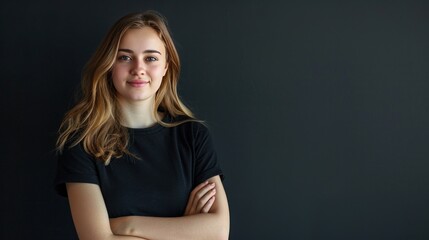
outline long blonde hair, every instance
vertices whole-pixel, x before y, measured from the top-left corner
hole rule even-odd
[[[124,154],[131,154],[127,149],[129,139],[128,130],[121,125],[121,114],[118,102],[115,96],[116,92],[111,79],[111,70],[116,58],[120,41],[126,30],[149,26],[155,30],[165,45],[168,68],[155,97],[154,115],[158,123],[167,127],[176,126],[184,122],[167,123],[162,121],[156,112],[161,108],[172,117],[181,116],[186,116],[186,121],[195,119],[192,113],[180,100],[177,91],[177,85],[180,72],[180,60],[167,26],[165,18],[155,11],[148,11],[141,13],[135,13],[124,16],[115,23],[84,68],[81,85],[82,96],[79,102],[70,110],[66,114],[59,130],[59,135],[56,146],[60,153],[66,146],[72,147],[82,142],[85,151],[96,158],[102,160],[107,165],[113,157],[120,157]]]

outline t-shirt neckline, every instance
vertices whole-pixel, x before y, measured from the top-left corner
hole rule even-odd
[[[149,127],[143,128],[134,128],[126,127],[130,134],[150,134],[155,133],[165,128],[165,127],[158,122],[155,123],[155,124]],[[162,121],[165,122],[169,122],[170,119],[169,114],[166,113],[163,118]]]

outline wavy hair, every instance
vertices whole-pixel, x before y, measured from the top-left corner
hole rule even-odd
[[[129,137],[127,128],[121,125],[121,114],[119,104],[116,98],[116,91],[113,85],[111,77],[112,67],[116,59],[120,40],[128,29],[136,29],[148,26],[155,30],[166,47],[166,61],[169,67],[155,96],[154,107],[154,115],[157,122],[166,127],[173,127],[187,121],[197,121],[192,113],[180,100],[177,91],[177,87],[180,71],[180,60],[167,26],[167,21],[162,15],[154,11],[147,11],[142,13],[135,13],[127,15],[118,20],[112,27],[84,68],[81,84],[82,95],[79,102],[67,112],[59,128],[59,135],[56,145],[60,154],[66,146],[73,147],[82,142],[83,147],[86,152],[108,165],[112,157],[120,157],[124,154],[134,155],[127,150],[129,142]],[[156,113],[158,109],[162,109],[173,118],[177,116],[186,116],[186,120],[172,123],[163,122]]]

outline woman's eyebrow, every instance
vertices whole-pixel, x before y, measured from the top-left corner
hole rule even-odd
[[[156,50],[149,49],[142,52],[145,53],[157,53],[161,55],[161,54],[160,52]],[[118,49],[118,51],[121,51],[129,53],[133,53],[135,52],[130,49]]]

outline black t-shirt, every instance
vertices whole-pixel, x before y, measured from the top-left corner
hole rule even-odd
[[[130,138],[129,151],[137,155],[140,159],[133,158],[127,155],[120,158],[113,158],[107,167],[101,160],[97,160],[83,150],[83,146],[79,144],[71,148],[65,148],[63,152],[58,158],[58,169],[55,184],[56,191],[63,196],[67,196],[65,182],[79,182],[99,184],[110,218],[133,215],[167,217],[183,216],[190,192],[200,183],[219,174],[223,180],[223,175],[217,160],[216,153],[208,129],[201,123],[190,121],[174,127],[164,127],[158,124],[152,127],[140,129],[128,129]],[[170,117],[166,117],[166,121],[172,121]]]

